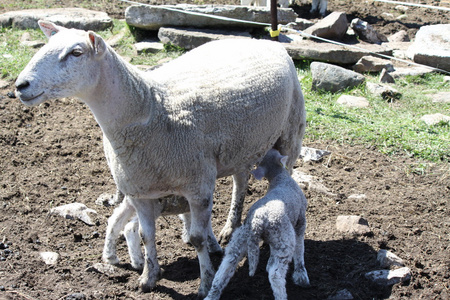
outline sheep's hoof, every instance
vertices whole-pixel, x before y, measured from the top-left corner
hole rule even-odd
[[[306,271],[307,270],[303,271],[294,272],[292,275],[293,282],[297,285],[304,288],[310,287],[310,282]]]
[[[219,242],[222,243],[227,243],[231,239],[232,231],[233,233],[233,228],[230,226],[225,225],[221,231],[219,235]]]
[[[139,288],[143,293],[147,293],[151,291],[156,285],[156,280],[149,280],[146,278],[142,278],[142,275],[139,281]]]
[[[103,261],[108,264],[113,265],[118,265],[120,261],[116,255],[115,254],[113,255],[105,255],[104,253],[103,257]]]

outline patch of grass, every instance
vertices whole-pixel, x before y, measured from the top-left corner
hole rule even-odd
[[[305,96],[308,127],[307,127],[305,144],[314,141],[335,141],[339,143],[356,144],[364,144],[374,146],[382,152],[389,154],[405,154],[420,159],[436,162],[450,162],[450,132],[448,123],[442,123],[432,126],[427,125],[419,118],[425,114],[444,113],[450,112],[450,105],[445,103],[433,103],[427,95],[445,90],[450,90],[450,85],[443,83],[443,75],[435,74],[429,74],[425,76],[415,76],[400,80],[393,86],[404,95],[393,103],[371,95],[362,87],[340,93],[327,93],[311,91],[312,80],[309,74],[305,75],[305,71],[299,71]],[[367,97],[371,107],[362,109],[349,108],[335,102],[342,94],[348,94]],[[369,77],[369,82],[377,79]]]

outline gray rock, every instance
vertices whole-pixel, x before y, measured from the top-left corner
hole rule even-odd
[[[57,207],[51,209],[50,214],[63,216],[64,217],[70,219],[78,219],[89,225],[94,225],[94,223],[90,217],[89,214],[97,214],[96,210],[90,209],[85,205],[81,203],[71,203],[69,204],[68,204]]]
[[[162,43],[166,44],[170,44],[190,50],[211,41],[216,40],[228,38],[251,38],[251,36],[248,32],[207,29],[183,28],[169,28],[161,27],[158,32],[158,37]]]
[[[383,69],[380,74],[379,81],[379,82],[384,83],[395,83],[395,79],[388,73],[386,69]]]
[[[332,12],[332,13],[312,26],[304,30],[305,33],[320,37],[335,40],[340,40],[345,34],[347,30],[348,26],[346,14],[342,12]]]
[[[300,18],[296,18],[295,22],[288,23],[286,26],[289,28],[296,30],[301,30],[301,31],[306,29],[309,27],[313,26],[315,23],[307,19]]]
[[[431,126],[436,125],[442,123],[450,123],[450,116],[444,115],[440,113],[435,113],[437,114],[430,114],[422,116],[420,120],[421,120],[426,123],[426,124]]]
[[[386,100],[390,100],[390,101],[398,99],[402,96],[400,92],[386,84],[381,84],[369,82],[367,82],[366,85],[367,88],[370,93],[376,96],[379,96]]]
[[[425,67],[396,67],[394,72],[389,73],[394,79],[406,76],[419,76],[434,72],[432,69]]]
[[[346,69],[341,67],[325,63],[313,62],[311,65],[312,79],[313,77],[312,88],[314,90],[322,90],[332,92],[337,92],[343,90],[347,88],[352,88],[362,84],[365,80],[364,76],[360,74]]]
[[[336,227],[338,231],[344,233],[354,235],[362,235],[370,233],[371,231],[368,225],[368,222],[363,218],[359,216],[344,216],[342,215],[337,217],[336,222]]]
[[[384,249],[380,249],[378,252],[377,256],[377,260],[381,267],[383,268],[387,268],[387,269],[393,266],[399,266],[403,267],[405,265],[404,264],[403,260],[396,255],[391,252]]]
[[[130,274],[122,269],[116,267],[112,265],[101,263],[95,263],[95,264],[87,268],[86,267],[86,272],[94,272],[103,274],[109,277],[110,278],[126,278],[130,276]]]
[[[430,66],[448,71],[450,71],[450,24],[440,24],[438,25],[422,26],[416,34],[414,43],[408,48],[408,55],[413,58],[414,62]]]
[[[66,300],[86,300],[87,298],[85,294],[81,293],[74,293],[70,294],[63,298]]]
[[[35,29],[39,28],[37,21],[40,20],[50,21],[62,26],[70,28],[75,28],[83,30],[89,30],[98,31],[107,29],[113,25],[113,21],[106,13],[79,8],[55,8],[53,9],[34,9],[8,12],[0,15],[0,26],[6,27],[10,27],[10,26],[21,29]]]
[[[388,41],[391,42],[409,42],[410,40],[408,35],[406,31],[405,30],[401,30],[388,37]]]
[[[317,149],[303,146],[301,149],[301,151],[300,155],[302,158],[304,162],[311,161],[319,161],[325,156],[331,154],[331,152],[324,150]]]
[[[353,194],[349,196],[348,195],[348,199],[359,200],[363,200],[367,198],[368,197],[364,194]]]
[[[386,55],[392,55],[392,49],[382,46],[374,44],[363,43],[355,44],[359,48],[354,48],[350,46],[344,46],[333,44],[314,41],[315,40],[304,39],[304,40],[284,45],[289,54],[294,59],[307,59],[338,64],[354,64],[362,57],[367,55],[368,51]]]
[[[361,39],[367,42],[376,44],[380,44],[383,42],[387,42],[388,40],[384,35],[376,31],[371,25],[366,22],[359,19],[360,18],[356,18],[351,21],[350,27],[358,34],[358,35]]]
[[[160,42],[148,41],[144,41],[134,44],[134,46],[136,49],[138,54],[145,53],[157,53],[163,50],[164,50],[164,44]]]
[[[381,286],[391,286],[395,284],[405,282],[411,279],[411,271],[408,267],[405,267],[394,270],[378,270],[369,272],[364,275],[369,280]]]
[[[351,292],[346,289],[343,289],[336,292],[336,293],[328,297],[327,300],[350,300],[354,299],[354,298],[351,293]]]
[[[394,69],[393,65],[390,60],[383,59],[378,57],[370,56],[363,56],[354,66],[353,68],[355,72],[362,73],[376,73],[380,72],[384,69],[387,69],[388,72],[394,71]]]
[[[369,103],[367,99],[363,97],[360,97],[348,95],[343,95],[338,98],[337,103],[344,105],[348,107],[363,108],[369,107]]]
[[[432,94],[428,95],[432,100],[432,102],[437,103],[450,103],[450,92],[439,92],[435,94]]]
[[[328,188],[317,178],[311,175],[306,174],[302,172],[297,169],[294,169],[292,174],[292,178],[298,183],[300,187],[305,188],[307,188],[314,191],[325,195],[329,197],[336,198],[337,194],[330,192]]]
[[[253,7],[226,5],[195,5],[182,4],[173,6],[166,5],[157,7],[153,7],[142,5],[134,5],[127,8],[125,12],[126,22],[130,25],[140,28],[150,30],[157,30],[161,27],[166,27],[177,26],[202,28],[206,27],[210,28],[225,27],[240,27],[242,28],[261,27],[261,25],[211,18],[196,14],[187,14],[176,11],[168,10],[165,8],[180,10],[188,12],[204,14],[237,19],[247,21],[265,23],[270,23],[270,9],[266,7]],[[278,21],[281,25],[296,21],[297,15],[291,8],[278,8]]]

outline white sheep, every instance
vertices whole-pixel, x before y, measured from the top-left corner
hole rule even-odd
[[[32,106],[50,99],[75,96],[88,105],[102,131],[105,155],[118,189],[123,192],[136,211],[145,252],[145,262],[139,285],[144,292],[154,288],[160,271],[155,244],[155,212],[159,204],[157,199],[170,195],[183,196],[189,203],[191,218],[189,241],[196,249],[199,261],[201,278],[199,297],[208,294],[214,275],[214,270],[208,254],[207,237],[211,223],[212,201],[216,178],[233,175],[234,182],[232,206],[241,207],[247,184],[249,171],[273,146],[291,158],[286,164],[290,170],[300,152],[306,121],[304,101],[295,66],[283,46],[276,42],[238,39],[217,41],[203,45],[151,72],[143,72],[126,62],[96,33],[62,27],[49,22],[39,21],[39,25],[49,39],[48,43],[37,52],[16,80],[16,94],[25,105]],[[233,222],[241,217],[236,215]]]
[[[316,13],[318,10],[321,16],[325,16],[327,8],[328,0],[312,0],[312,7],[310,11],[310,13]]]
[[[225,251],[225,255],[213,281],[212,287],[206,299],[211,300],[218,299],[234,273],[238,264],[246,254],[248,255],[249,275],[254,276],[259,259],[259,244],[262,239],[270,246],[270,257],[266,269],[269,274],[269,280],[276,300],[287,299],[286,286],[286,275],[290,261],[294,260],[294,271],[292,277],[295,284],[304,287],[310,286],[309,280],[304,263],[304,235],[306,227],[306,215],[307,201],[302,191],[298,185],[292,178],[286,168],[287,156],[282,156],[277,150],[271,149],[264,158],[260,165],[252,172],[256,179],[260,180],[265,176],[269,182],[269,187],[266,195],[252,205],[242,226],[235,230]]]

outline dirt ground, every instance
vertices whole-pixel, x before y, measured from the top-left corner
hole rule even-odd
[[[200,280],[198,264],[194,248],[181,242],[181,221],[175,216],[160,218],[157,223],[157,250],[164,273],[155,290],[146,294],[138,293],[137,286],[139,273],[130,268],[125,242],[121,239],[117,249],[122,262],[118,272],[110,275],[89,271],[89,267],[100,262],[107,219],[114,208],[96,205],[95,200],[101,193],[114,192],[115,187],[103,155],[100,129],[86,106],[75,99],[62,99],[48,102],[33,108],[28,108],[6,95],[14,89],[12,84],[0,92],[0,299],[83,299],[67,296],[77,292],[83,293],[87,299],[195,299]],[[310,142],[306,133],[305,145],[329,150],[333,153],[321,162],[298,162],[298,169],[321,180],[336,197],[305,189],[309,205],[307,213],[308,226],[305,243],[305,262],[312,283],[309,289],[297,288],[288,277],[287,286],[289,299],[325,299],[340,289],[348,289],[356,299],[450,299],[450,273],[450,172],[449,165],[424,163],[405,156],[389,157],[379,153],[374,146],[351,146],[334,142]],[[330,1],[329,10],[340,10],[369,21],[386,33],[403,28],[413,31],[425,24],[448,23],[448,14],[427,9],[410,8],[407,19],[399,23],[382,20],[381,13],[385,11],[394,12],[392,6],[356,1]],[[269,253],[268,247],[263,245],[259,267],[254,277],[248,277],[248,264],[243,262],[225,291],[222,299],[273,299],[265,268]],[[411,281],[388,288],[381,288],[372,284],[364,277],[365,273],[377,269],[376,254],[379,249],[388,249],[403,259],[412,272]],[[217,235],[224,224],[229,206],[232,183],[230,177],[217,180],[212,219],[214,231]],[[51,207],[79,201],[98,212],[94,217],[96,224],[91,227],[80,221],[49,215]],[[361,215],[368,221],[373,234],[357,237],[344,235],[336,230],[335,223],[337,215]],[[246,199],[246,209],[266,192],[266,183],[251,180]],[[60,259],[56,265],[45,265],[39,256],[40,251],[53,251],[59,253]],[[122,10],[109,2],[98,1],[99,5],[114,17],[124,16]],[[364,194],[368,197],[362,200],[347,198],[353,194]],[[305,11],[309,10],[308,4],[295,8]],[[212,257],[216,267],[220,262],[220,257]],[[303,17],[313,18],[305,12]]]

